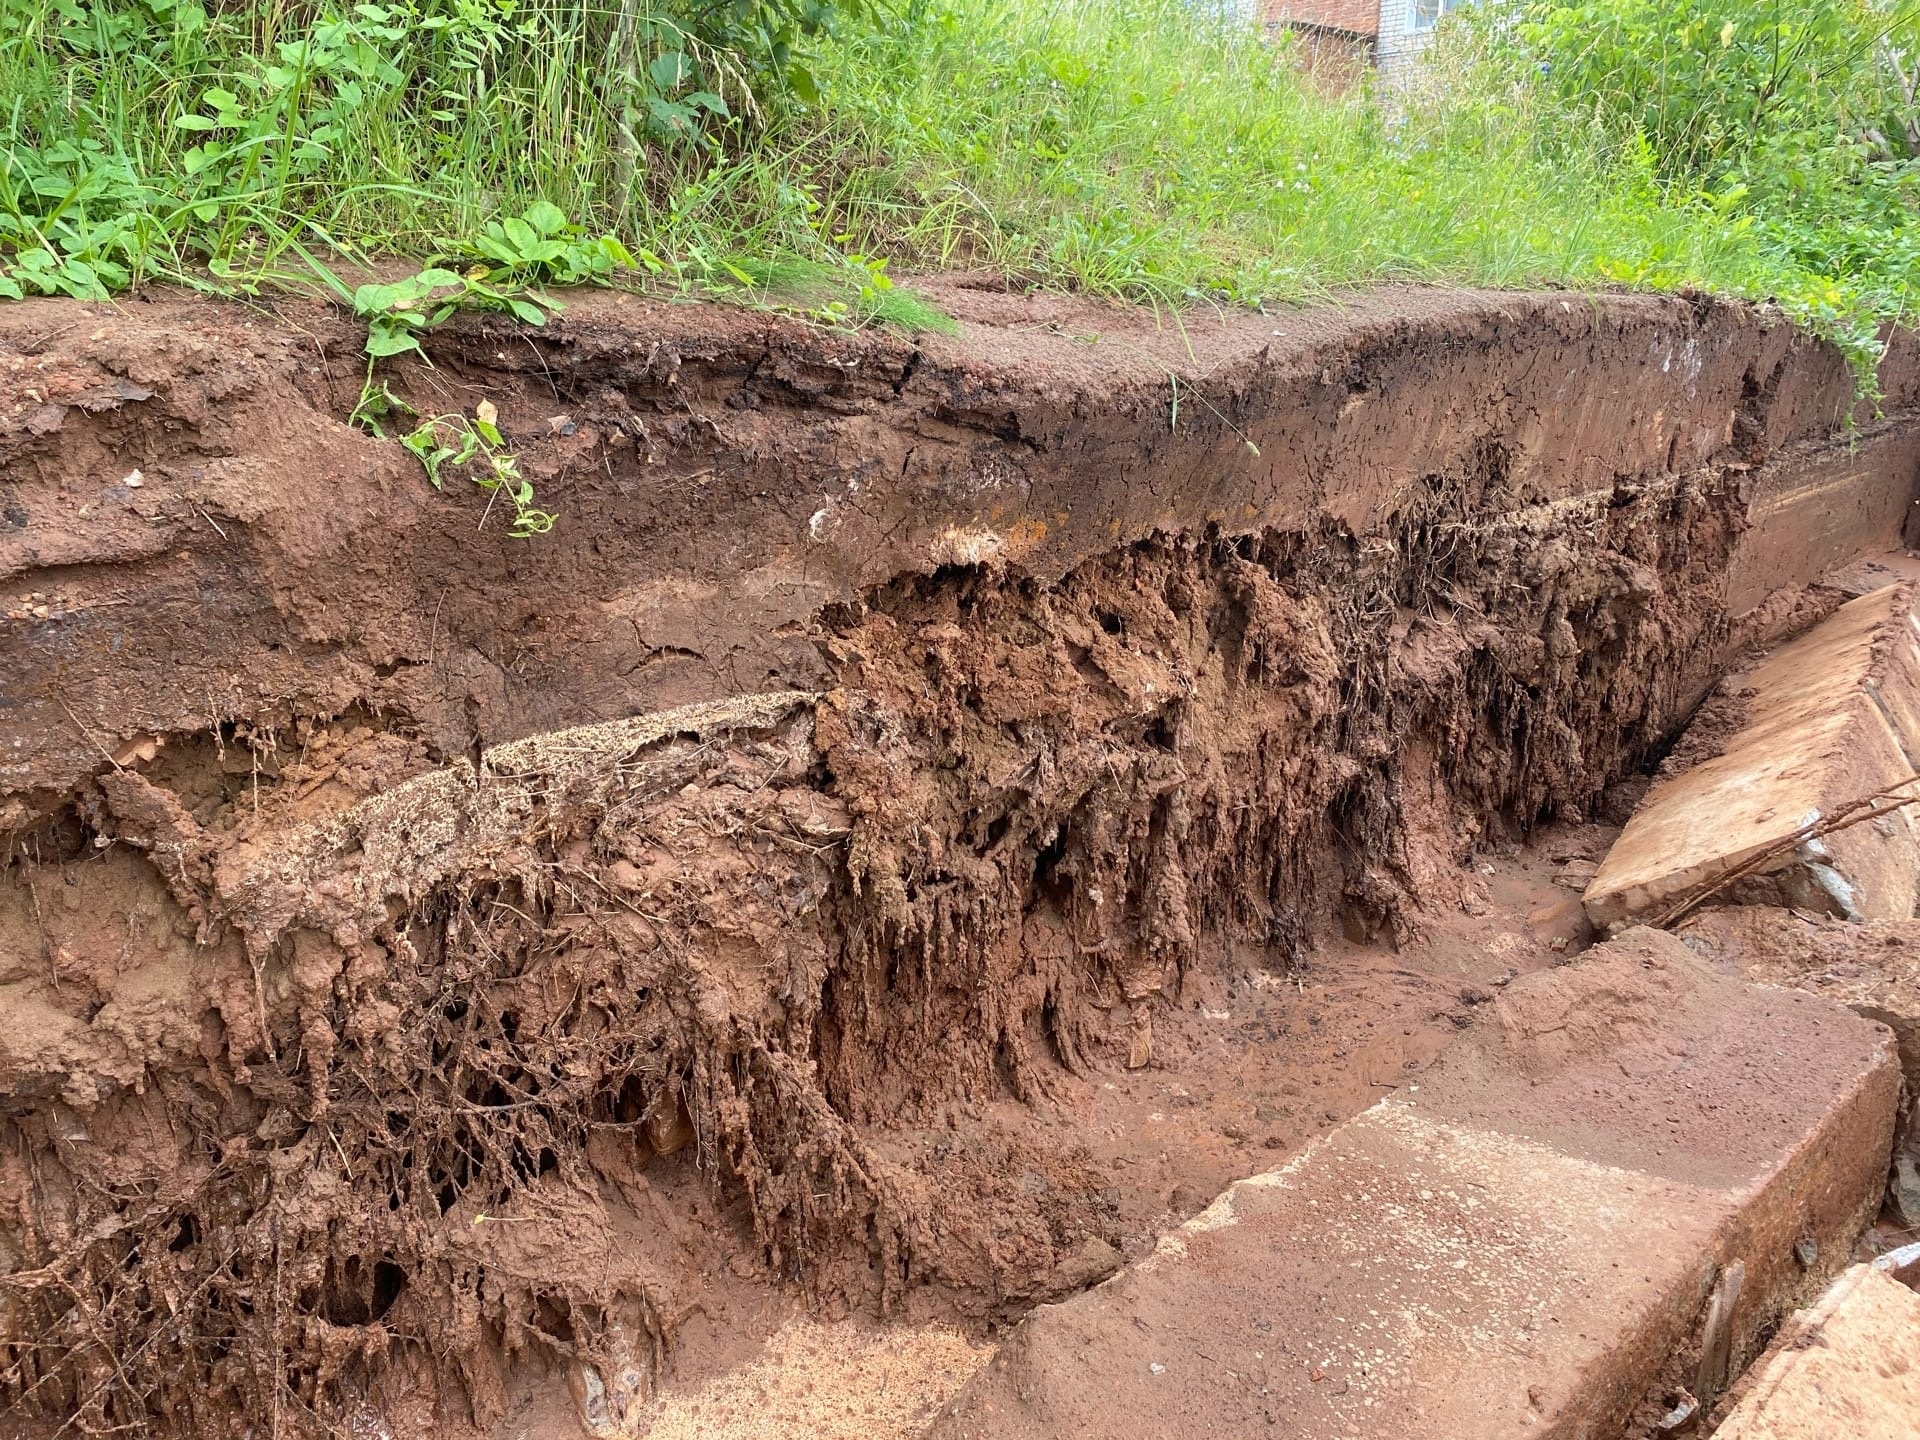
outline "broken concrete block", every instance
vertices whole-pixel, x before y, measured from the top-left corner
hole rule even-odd
[[[1887,1199],[1900,1225],[1920,1231],[1920,920],[1852,923],[1805,915],[1775,907],[1736,906],[1707,910],[1690,919],[1678,932],[1689,948],[1734,967],[1750,981],[1804,990],[1843,1003],[1862,1015],[1888,1025],[1896,1038],[1909,1097],[1908,1113],[1895,1146]]]
[[[1333,1131],[1285,1167],[1239,1182],[1133,1266],[1097,1288],[1030,1314],[930,1432],[941,1440],[1285,1434],[1303,1440],[1426,1440],[1620,1434],[1634,1416],[1667,1409],[1664,1385],[1692,1386],[1705,1358],[1731,1374],[1758,1350],[1766,1328],[1824,1278],[1799,1258],[1811,1248],[1831,1270],[1878,1201],[1900,1075],[1884,1028],[1811,996],[1747,986],[1693,956],[1675,937],[1638,929],[1566,966],[1516,981],[1421,1081]],[[1702,1357],[1708,1297],[1737,1267],[1742,1283],[1721,1285],[1726,1315]]]
[[[1717,1440],[1834,1440],[1838,1437],[1887,1440],[1920,1434],[1920,1295],[1871,1265],[1856,1265],[1837,1279],[1812,1309],[1793,1316],[1740,1389],[1734,1406],[1715,1433]]]
[[[1745,719],[1716,756],[1654,783],[1584,893],[1587,914],[1599,928],[1659,915],[1744,869],[1782,903],[1854,919],[1910,917],[1920,882],[1920,825],[1913,807],[1895,809],[1820,837],[1813,828],[1873,796],[1920,796],[1920,703],[1920,634],[1912,614],[1913,588],[1896,584],[1858,598],[1726,685],[1727,693],[1746,698]]]

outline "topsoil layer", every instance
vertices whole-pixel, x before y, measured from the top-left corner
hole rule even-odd
[[[1833,442],[1853,395],[1842,359],[1754,309],[1703,300],[1404,293],[1296,316],[1197,317],[1161,330],[1136,313],[947,285],[936,296],[965,323],[958,339],[832,334],[749,312],[583,295],[544,333],[466,318],[389,382],[422,415],[492,405],[558,528],[526,542],[457,474],[437,493],[405,452],[346,423],[361,384],[357,333],[318,306],[262,314],[161,293],[112,307],[36,301],[0,308],[0,998],[0,1432],[326,1433],[349,1425],[372,1385],[407,1395],[445,1431],[493,1426],[529,1376],[565,1377],[590,1428],[629,1430],[716,1263],[840,1308],[926,1303],[991,1321],[1101,1276],[1127,1238],[1104,1176],[1068,1144],[980,1124],[995,1106],[1067,1113],[1089,1077],[1158,1065],[1225,973],[1269,981],[1320,944],[1408,943],[1480,899],[1464,860],[1551,817],[1575,821],[1652,760],[1738,652],[1831,609],[1823,569],[1898,542],[1920,461],[1920,362],[1900,336],[1883,371],[1886,415]]]

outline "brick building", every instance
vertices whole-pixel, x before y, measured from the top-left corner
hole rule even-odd
[[[1315,68],[1334,58],[1350,63],[1372,64],[1390,72],[1415,57],[1441,15],[1462,0],[1259,0],[1261,11],[1269,27],[1291,29],[1307,63]]]

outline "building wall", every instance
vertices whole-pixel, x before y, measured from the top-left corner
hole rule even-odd
[[[1390,76],[1412,64],[1432,37],[1434,21],[1466,0],[1252,0],[1257,12],[1269,28],[1287,27],[1295,32],[1295,50],[1306,67],[1316,71],[1336,65],[1375,63]]]
[[[1289,24],[1299,28],[1343,31],[1355,36],[1370,36],[1376,33],[1384,5],[1400,4],[1400,0],[1262,0],[1261,13],[1268,24]]]
[[[1374,37],[1383,0],[1260,0],[1259,11],[1268,31],[1291,30],[1291,53],[1296,64],[1322,87],[1336,92],[1348,88],[1370,67],[1374,59]]]
[[[1376,58],[1379,68],[1390,77],[1414,62],[1432,35],[1431,18],[1458,7],[1462,0],[1378,0],[1379,22]],[[1422,25],[1421,14],[1428,17],[1429,23]]]

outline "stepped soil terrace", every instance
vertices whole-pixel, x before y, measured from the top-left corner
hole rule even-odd
[[[362,337],[332,309],[297,301],[254,311],[160,291],[116,306],[27,301],[0,310],[0,1275],[0,1434],[669,1434],[690,1394],[724,1395],[765,1342],[839,1374],[803,1326],[848,1317],[846,1433],[914,1433],[1021,1315],[1101,1281],[1223,1190],[1408,1081],[1514,974],[1551,966],[1591,938],[1577,896],[1687,718],[1747,653],[1804,631],[1848,599],[1836,572],[1901,548],[1920,483],[1920,349],[1892,335],[1877,408],[1859,404],[1843,358],[1755,308],[1696,298],[1388,292],[1287,316],[1150,316],[950,280],[931,286],[960,335],[834,334],[752,312],[582,294],[544,331],[464,316],[387,381],[421,415],[490,406],[557,527],[516,541],[487,495],[354,427]],[[863,1380],[894,1364],[925,1396],[875,1413]]]

